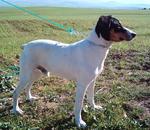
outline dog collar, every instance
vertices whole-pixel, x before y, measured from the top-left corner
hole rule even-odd
[[[108,48],[112,45],[108,44],[109,45],[98,44],[92,41],[88,40],[87,39],[88,42],[94,45],[99,46],[103,48]]]

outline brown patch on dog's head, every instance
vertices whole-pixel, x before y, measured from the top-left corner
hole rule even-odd
[[[110,40],[115,42],[119,42],[125,40],[126,38],[126,34],[125,36],[123,32],[117,32],[113,29],[111,30],[110,31]]]
[[[129,41],[135,37],[137,35],[134,32],[122,26],[118,19],[115,18],[111,16],[101,16],[98,21],[96,26],[95,31],[99,39],[101,35],[105,40],[110,41],[119,42],[124,40]]]

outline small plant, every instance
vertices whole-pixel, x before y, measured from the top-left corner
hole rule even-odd
[[[2,123],[0,121],[0,129],[3,130],[7,130],[12,129],[12,125],[11,127],[10,122],[6,122]]]
[[[14,76],[19,75],[19,67],[17,66],[11,66],[7,67],[10,68],[8,70],[12,72],[10,73],[9,74],[6,70],[7,74],[2,71],[0,71],[1,72],[0,75],[0,92],[8,92],[14,90],[14,88],[15,88],[12,80]]]
[[[15,87],[14,86],[13,82],[12,81],[12,76],[2,76],[4,77],[0,77],[0,94],[2,92],[6,92],[13,91]]]

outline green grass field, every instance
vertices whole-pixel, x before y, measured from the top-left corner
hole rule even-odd
[[[105,110],[101,111],[91,109],[85,100],[84,108],[82,114],[84,119],[88,125],[87,129],[92,130],[148,130],[150,126],[150,16],[150,11],[138,10],[113,10],[64,8],[37,7],[35,8],[27,8],[30,10],[48,18],[49,19],[67,26],[71,26],[82,34],[84,35],[71,36],[66,32],[50,25],[28,14],[13,8],[0,8],[0,74],[6,73],[3,70],[7,71],[9,66],[14,65],[18,65],[18,58],[21,52],[20,46],[28,41],[36,39],[51,39],[69,43],[85,38],[94,26],[100,15],[112,15],[120,19],[123,24],[137,33],[137,37],[129,43],[125,42],[113,45],[107,58],[105,64],[105,68],[102,74],[98,78],[96,83],[95,96],[96,102],[97,104],[101,103]],[[20,100],[20,106],[26,113],[22,116],[18,116],[12,115],[10,111],[12,108],[12,92],[9,91],[11,87],[4,79],[0,78],[0,129],[5,130],[11,129],[16,130],[40,130],[38,129],[47,130],[76,130],[77,128],[74,122],[73,112],[75,92],[75,83],[72,81],[68,81],[58,77],[52,76],[49,78],[43,78],[35,83],[34,82],[33,95],[39,96],[39,100],[29,103],[25,100],[25,94],[23,93]],[[18,77],[14,77],[9,83],[12,85],[18,83]]]

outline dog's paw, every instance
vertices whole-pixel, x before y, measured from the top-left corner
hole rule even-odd
[[[80,128],[86,128],[87,127],[86,123],[82,120],[77,121],[76,123],[79,129]]]
[[[94,105],[94,109],[101,110],[103,110],[103,107],[99,105]]]
[[[30,98],[27,98],[27,102],[28,101],[32,103],[33,101],[38,99],[38,97],[31,96]]]
[[[11,113],[17,115],[23,115],[25,113],[19,108],[11,110]]]
[[[50,72],[47,72],[46,76],[47,74],[47,77],[50,77]]]

